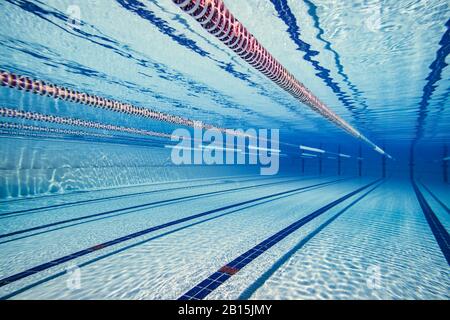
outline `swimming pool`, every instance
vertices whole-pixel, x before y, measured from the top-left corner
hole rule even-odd
[[[450,128],[449,93],[450,10],[447,1],[298,1],[283,0],[223,1],[186,0],[48,1],[8,0],[1,2],[0,117],[0,299],[450,299],[450,193],[448,174]]]

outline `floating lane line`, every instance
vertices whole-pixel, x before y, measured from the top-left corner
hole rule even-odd
[[[293,223],[255,246],[232,261],[226,264],[207,278],[181,296],[178,300],[200,300],[204,298],[244,267],[269,249],[273,246],[304,225],[327,211],[337,205],[380,181],[380,179],[363,186],[330,203]]]
[[[136,106],[129,103],[122,102],[78,91],[40,80],[32,79],[22,75],[15,74],[11,72],[0,70],[0,86],[7,87],[49,97],[54,99],[58,99],[93,107],[138,117],[140,117],[168,123],[181,125],[193,128],[199,128],[207,130],[214,130],[239,137],[254,137],[238,130],[219,127],[199,121],[165,113],[143,107]],[[107,126],[116,128],[110,130],[118,131],[135,134],[141,134],[159,137],[169,137],[171,136],[163,133],[147,131],[138,129],[121,127],[109,125]],[[71,119],[77,122],[91,122],[77,119]],[[109,130],[106,128],[100,128],[96,122],[96,129],[100,129]],[[38,119],[31,119],[50,122],[52,121]],[[62,117],[50,116],[53,117],[63,119]],[[3,112],[0,108],[0,116]],[[286,142],[280,144],[289,145]],[[62,124],[73,124],[66,122]],[[261,140],[270,141],[266,139]]]
[[[192,127],[199,125],[199,122],[189,119],[156,111],[148,108],[140,107],[131,104],[110,99],[103,97],[90,94],[59,86],[45,81],[33,79],[25,76],[19,75],[6,71],[0,71],[0,85],[14,89],[26,91],[31,93],[76,103],[82,104],[93,107],[144,118]],[[214,128],[212,125],[202,124],[202,127],[207,129]],[[222,131],[226,129],[216,128]]]
[[[190,137],[181,137],[166,133],[129,127],[120,126],[102,123],[88,120],[84,120],[76,118],[49,115],[36,112],[26,111],[8,108],[4,107],[0,107],[0,117],[15,118],[36,121],[40,121],[50,123],[94,129],[112,131],[153,137],[169,139],[178,139],[182,138],[187,139]]]
[[[106,248],[159,230],[175,225],[198,218],[209,215],[214,213],[233,208],[287,194],[294,193],[301,190],[306,190],[311,188],[336,183],[346,179],[340,179],[338,180],[330,181],[284,191],[269,195],[244,201],[210,210],[158,225],[124,236],[102,243],[96,245],[73,253],[34,267],[10,276],[0,279],[0,287],[2,287],[40,272],[72,260]]]
[[[361,140],[369,145],[374,150],[390,158],[392,157],[371,141],[355,128],[339,116],[326,105],[303,84],[299,81],[276,59],[271,54],[247,29],[228,9],[222,0],[171,0],[175,5],[198,22],[207,32],[216,37],[225,45],[232,50],[252,67],[260,72],[300,102],[327,120],[333,123],[354,137]]]
[[[428,203],[418,187],[414,179],[410,179],[417,198],[419,203],[421,207],[427,222],[443,254],[449,265],[450,265],[450,236],[448,232],[439,220],[434,212]]]

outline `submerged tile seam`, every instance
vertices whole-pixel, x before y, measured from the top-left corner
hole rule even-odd
[[[200,300],[205,298],[211,292],[251,262],[273,246],[304,225],[335,206],[375,184],[380,181],[380,178],[356,190],[349,193],[342,197],[335,200],[306,216],[298,220],[287,227],[276,233],[242,254],[238,257],[220,268],[217,271],[181,296],[177,300]],[[210,287],[211,280],[216,280],[220,276],[223,280],[218,284],[214,283],[214,289]]]
[[[42,264],[10,276],[0,279],[0,287],[2,287],[40,272],[82,256],[114,245],[156,231],[175,225],[211,214],[243,205],[291,193],[302,190],[304,190],[318,186],[337,182],[343,179],[321,183],[289,190],[237,203],[218,208],[172,221],[152,227],[124,236],[93,246],[59,258]]]
[[[450,236],[448,232],[439,220],[435,213],[433,211],[415,182],[414,178],[412,178],[411,181],[414,190],[418,201],[428,224],[440,249],[448,264],[450,266]]]

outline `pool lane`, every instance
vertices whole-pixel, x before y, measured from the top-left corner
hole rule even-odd
[[[0,258],[0,273],[2,278],[18,269],[27,269],[33,265],[37,265],[68,254],[106,242],[110,240],[146,229],[152,226],[158,225],[234,203],[239,202],[235,200],[235,194],[239,194],[243,201],[269,195],[297,187],[302,187],[332,180],[324,179],[304,179],[295,181],[290,180],[286,183],[252,188],[252,192],[244,192],[240,190],[235,190],[207,197],[194,197],[198,192],[211,191],[212,187],[205,187],[201,190],[195,189],[177,191],[180,196],[189,194],[194,196],[186,200],[174,201],[166,204],[151,206],[129,210],[125,210],[118,213],[61,226],[23,236],[19,235],[17,239],[2,239],[0,246],[1,253]],[[86,212],[104,212],[114,204],[107,203],[103,206],[93,204],[85,205],[73,214],[80,215]],[[25,225],[30,217],[22,216],[16,218],[15,224]],[[69,208],[65,208],[50,216],[60,220]],[[118,208],[130,207],[130,203],[119,202]],[[173,197],[177,193],[165,193],[164,197]],[[149,198],[139,200],[145,204],[153,199]],[[154,200],[158,200],[160,196],[153,195]],[[253,181],[252,186],[258,186]],[[139,205],[136,200],[133,204]]]
[[[247,180],[230,183],[206,185],[201,187],[190,187],[172,190],[124,198],[120,197],[116,199],[97,203],[95,202],[85,203],[75,206],[56,208],[48,211],[25,213],[0,217],[0,234],[3,235],[22,230],[38,227],[49,224],[58,223],[72,219],[89,220],[89,217],[96,217],[96,215],[108,215],[113,216],[124,212],[143,209],[158,206],[163,206],[172,203],[196,198],[213,196],[216,194],[231,192],[235,189],[239,188],[254,187],[265,184],[282,184],[285,180],[287,184],[291,181],[308,179],[308,177],[287,177],[280,178],[257,180]],[[0,238],[0,243],[3,243],[5,239]]]
[[[134,210],[112,217],[106,217],[95,219],[95,221],[83,222],[48,232],[43,232],[30,237],[2,243],[0,247],[2,254],[0,258],[0,263],[3,281],[12,274],[17,274],[17,270],[25,270],[48,263],[56,259],[73,255],[80,255],[80,251],[95,251],[113,240],[121,239],[130,240],[145,234],[180,223],[242,205],[259,201],[276,196],[310,188],[317,185],[324,186],[337,180],[318,178],[320,179],[307,179],[250,189],[252,192],[243,192],[239,190],[206,198],[194,198],[184,201],[171,203],[166,206],[149,208],[142,210]],[[50,266],[45,266],[45,271]],[[115,244],[111,243],[107,247]]]
[[[446,259],[450,268],[450,235],[441,221],[429,204],[419,187],[413,178],[411,182],[418,201],[422,209],[423,213],[434,236],[436,241],[440,248],[443,255]]]
[[[449,202],[450,196],[450,185],[440,185],[438,186],[434,185],[430,185],[426,183],[420,182],[419,185],[424,188],[429,195],[449,214],[450,214]]]
[[[201,300],[205,298],[222,284],[271,248],[309,222],[348,199],[373,186],[379,181],[377,180],[359,188],[337,199],[296,221],[290,225],[274,234],[242,254],[233,260],[227,263],[207,278],[202,281],[194,287],[182,295],[178,300]]]
[[[450,195],[450,187],[447,187],[447,194],[445,195],[442,194],[442,189],[435,185],[426,184],[418,181],[417,185],[421,193],[441,224],[443,225],[447,232],[450,232],[450,211],[449,207],[445,203],[447,199]]]
[[[116,285],[120,286],[136,281],[134,285],[139,286],[143,279],[148,278],[157,287],[162,284],[169,285],[173,280],[172,276],[176,277],[175,284],[185,286],[177,289],[171,288],[160,291],[153,287],[149,289],[149,296],[170,298],[174,299],[191,285],[195,284],[196,278],[189,277],[183,272],[188,271],[190,275],[198,276],[209,272],[208,264],[223,260],[224,254],[228,254],[228,248],[235,250],[241,250],[246,247],[248,242],[252,242],[273,232],[275,226],[289,224],[301,214],[295,209],[312,206],[332,200],[336,193],[341,194],[360,185],[359,181],[339,183],[339,188],[328,186],[312,191],[306,191],[297,195],[281,195],[275,199],[262,200],[263,204],[250,203],[242,208],[230,208],[231,212],[221,212],[219,218],[207,217],[206,222],[192,221],[192,226],[179,226],[177,233],[170,229],[162,233],[157,233],[149,237],[142,237],[136,240],[145,242],[133,248],[133,243],[127,244],[130,248],[89,264],[82,268],[85,292],[49,289],[47,297],[51,298],[64,297],[81,294],[86,298],[92,297],[105,298],[115,295],[119,298],[123,296],[131,297],[135,291],[132,287],[117,291]],[[55,284],[64,286],[65,277],[59,277],[22,293],[33,295],[34,290]],[[78,265],[110,252],[106,251],[91,255],[88,260],[78,260],[74,262]],[[194,263],[200,259],[205,259],[205,266],[200,267]],[[100,272],[89,273],[92,268],[102,268]],[[234,197],[234,201],[244,196],[238,193]],[[65,266],[61,266],[57,271],[63,271]],[[35,278],[25,282],[39,281]],[[222,259],[215,259],[218,253]],[[94,294],[99,291],[103,292],[99,295]],[[120,247],[114,249],[120,251]],[[181,259],[183,263],[177,263]],[[130,274],[127,270],[133,270]]]
[[[183,180],[177,181],[154,183],[134,186],[118,187],[114,188],[88,191],[90,192],[83,191],[65,194],[49,195],[27,199],[20,199],[1,202],[0,213],[0,218],[6,216],[24,213],[31,213],[43,211],[47,211],[64,207],[75,206],[87,203],[94,202],[98,203],[121,198],[143,195],[171,190],[179,190],[185,188],[192,188],[250,181],[261,181],[267,179],[276,179],[283,178],[283,176],[268,177],[254,176],[233,176],[218,178],[210,178],[187,181]]]
[[[434,238],[409,181],[402,182],[388,181],[366,197],[363,201],[355,205],[303,245],[276,269],[268,279],[259,279],[254,277],[251,281],[247,281],[248,287],[258,282],[258,289],[249,298],[254,299],[450,299],[450,272],[447,262]]]
[[[9,219],[6,223],[3,221],[3,233],[0,233],[0,244],[3,238],[8,238],[18,235],[74,222],[103,216],[112,215],[131,210],[138,209],[144,209],[152,206],[163,205],[176,201],[176,202],[183,201],[195,198],[214,196],[223,193],[241,191],[245,191],[249,189],[273,185],[282,184],[286,185],[301,180],[297,177],[293,178],[278,179],[269,181],[263,179],[261,181],[253,179],[243,181],[227,186],[228,183],[224,183],[219,186],[215,183],[201,186],[215,190],[206,192],[202,191],[192,194],[194,187],[184,188],[186,187],[164,190],[165,194],[156,196],[153,201],[149,201],[148,195],[155,192],[144,192],[145,196],[145,202],[139,204],[139,201],[143,195],[142,193],[132,195],[132,199],[128,199],[132,204],[125,207],[119,205],[117,208],[113,208],[112,199],[109,199],[109,210],[95,213],[83,214],[78,214],[84,210],[79,209],[87,204],[85,202],[77,206],[76,210],[72,209],[66,209],[74,211],[75,216],[63,219],[61,212],[56,213],[52,212],[33,216],[29,219],[22,214],[20,216],[8,217],[4,217],[3,220]],[[188,192],[188,195],[183,195],[178,192],[170,198],[170,194],[179,190]],[[15,226],[14,221],[20,226],[20,230]],[[95,202],[96,206],[99,203]]]

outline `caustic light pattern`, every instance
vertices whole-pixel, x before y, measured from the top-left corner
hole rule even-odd
[[[448,0],[379,2],[267,0],[149,0],[81,1],[4,0],[0,4],[0,299],[450,299],[450,192],[448,179],[450,127],[449,88],[450,17]]]

